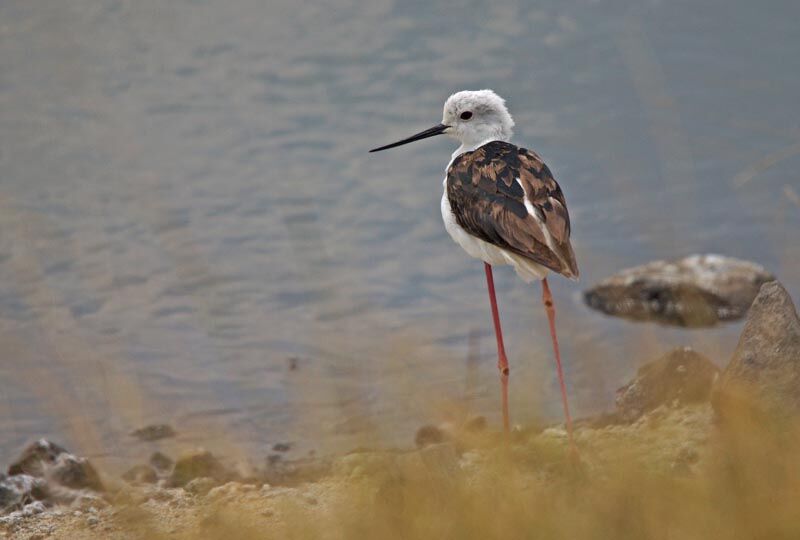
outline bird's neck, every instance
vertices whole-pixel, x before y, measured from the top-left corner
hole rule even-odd
[[[458,156],[464,153],[473,151],[489,142],[501,140],[501,141],[508,142],[508,138],[493,136],[487,138],[474,141],[462,141],[462,144],[452,153],[450,164]]]

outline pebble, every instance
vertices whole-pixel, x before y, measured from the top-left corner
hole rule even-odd
[[[186,492],[199,496],[205,496],[211,490],[219,484],[211,478],[205,477],[197,478],[190,481],[185,487]]]
[[[175,430],[170,425],[164,424],[153,424],[138,429],[130,433],[130,435],[142,441],[150,442],[166,438],[174,437],[176,434]]]
[[[418,448],[421,448],[427,445],[441,443],[447,439],[446,433],[440,428],[434,425],[422,425],[417,431],[415,437],[415,443]]]

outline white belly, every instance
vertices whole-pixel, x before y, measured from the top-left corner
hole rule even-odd
[[[457,222],[450,205],[446,191],[446,178],[445,180],[445,191],[441,200],[441,210],[446,230],[455,242],[460,246],[471,256],[492,265],[512,265],[519,276],[526,282],[530,282],[543,279],[548,274],[548,269],[528,259],[502,249],[478,238],[466,232]]]

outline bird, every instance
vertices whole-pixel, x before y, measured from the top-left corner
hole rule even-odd
[[[471,256],[483,261],[497,346],[504,433],[509,434],[508,385],[510,370],[503,340],[492,270],[494,266],[510,265],[525,283],[541,282],[542,300],[548,319],[566,426],[570,447],[575,451],[570,410],[555,324],[556,310],[547,278],[550,271],[576,281],[580,272],[570,240],[571,228],[565,197],[552,172],[536,152],[510,143],[515,123],[506,106],[506,101],[491,89],[458,91],[445,101],[441,123],[404,139],[369,150],[378,152],[435,136],[448,135],[461,143],[453,153],[446,169],[441,207],[445,228],[454,241]]]

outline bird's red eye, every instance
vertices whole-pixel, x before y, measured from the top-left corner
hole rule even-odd
[[[469,111],[464,111],[466,112],[461,113],[460,118],[464,120],[468,120],[472,117],[473,113]]]

